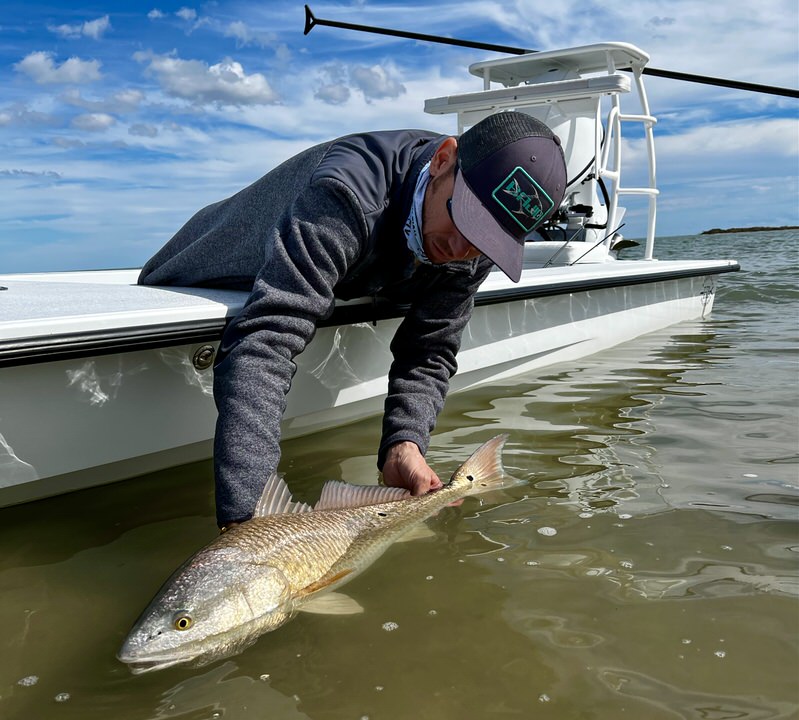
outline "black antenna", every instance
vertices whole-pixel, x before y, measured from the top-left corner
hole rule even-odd
[[[305,8],[305,23],[304,34],[308,34],[315,25],[325,26],[437,43],[502,53],[522,55],[537,52],[536,50],[444,37],[439,36],[317,18],[306,3]],[[641,73],[658,77],[710,85],[766,94],[795,98],[799,98],[799,90],[775,86],[740,81],[648,67],[644,67]]]

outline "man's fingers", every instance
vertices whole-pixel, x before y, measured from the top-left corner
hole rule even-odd
[[[383,469],[383,480],[386,485],[406,488],[414,496],[420,496],[432,491],[440,489],[443,485],[435,472],[427,463],[415,444],[409,442],[396,444],[390,448]]]
[[[437,475],[428,466],[427,471],[420,477],[414,479],[412,494],[417,496],[426,494],[426,493],[440,489],[443,485]]]

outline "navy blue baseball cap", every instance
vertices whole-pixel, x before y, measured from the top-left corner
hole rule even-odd
[[[462,134],[458,140],[457,168],[451,206],[453,220],[459,232],[475,247],[490,259],[515,283],[521,276],[525,237],[541,226],[559,207],[564,195],[567,181],[565,159],[559,138],[541,121],[524,113],[509,111],[491,114]]]

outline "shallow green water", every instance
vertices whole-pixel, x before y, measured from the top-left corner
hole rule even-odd
[[[712,320],[679,326],[590,358],[449,398],[428,457],[444,477],[477,445],[498,432],[510,432],[504,462],[525,484],[447,509],[430,522],[435,537],[397,545],[346,589],[367,612],[353,617],[302,615],[236,657],[200,669],[176,669],[135,677],[113,657],[132,622],[172,569],[215,534],[211,463],[204,463],[0,512],[0,718],[370,718],[644,718],[794,718],[799,716],[799,515],[797,351],[797,237],[790,233],[663,239],[660,256],[737,257],[746,271],[722,277]],[[282,468],[297,498],[314,500],[324,479],[373,478],[379,419],[285,443]]]

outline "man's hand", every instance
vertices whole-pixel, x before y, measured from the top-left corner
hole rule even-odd
[[[403,441],[393,445],[388,449],[383,467],[383,480],[387,486],[407,488],[415,497],[433,490],[437,490],[443,486],[442,482],[425,460],[417,445],[409,441]]]

